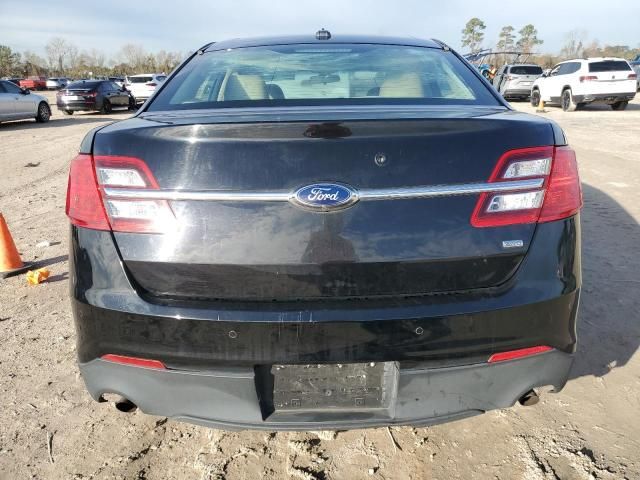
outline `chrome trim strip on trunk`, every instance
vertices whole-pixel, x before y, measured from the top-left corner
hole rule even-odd
[[[545,179],[537,178],[531,179],[490,183],[477,183],[431,186],[405,187],[382,189],[366,189],[356,190],[360,201],[372,201],[423,198],[477,194],[488,192],[520,191],[542,188]],[[288,202],[294,198],[295,192],[223,191],[154,190],[105,187],[104,191],[105,195],[110,198],[185,201],[217,201],[240,202]]]

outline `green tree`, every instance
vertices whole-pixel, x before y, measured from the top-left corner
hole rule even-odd
[[[538,33],[537,29],[532,24],[528,24],[518,31],[520,37],[516,45],[520,49],[526,52],[531,52],[537,45],[541,45],[544,41],[537,37]]]
[[[12,77],[18,74],[20,69],[20,54],[17,52],[13,52],[11,48],[4,45],[0,45],[0,77],[7,76]]]
[[[515,44],[515,37],[514,32],[515,30],[513,26],[508,25],[503,27],[500,32],[499,36],[499,40],[496,46],[498,50],[510,50],[514,48]]]
[[[462,31],[462,46],[467,48],[467,45],[472,52],[478,51],[484,39],[484,31],[486,27],[485,23],[477,17],[474,17],[467,22],[464,29]]]

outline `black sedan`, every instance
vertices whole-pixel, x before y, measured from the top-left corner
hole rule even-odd
[[[57,108],[66,114],[71,115],[76,111],[98,111],[102,113],[109,113],[115,108],[135,109],[135,102],[129,91],[112,81],[102,80],[82,80],[70,84],[63,89],[58,91],[56,97]]]
[[[218,42],[202,46],[175,71],[133,118],[97,128],[87,135],[71,165],[67,201],[71,225],[70,276],[80,369],[90,394],[98,401],[106,394],[121,395],[115,406],[217,427],[280,430],[342,429],[401,424],[422,425],[448,421],[511,405],[536,403],[538,386],[564,387],[576,350],[576,323],[581,284],[580,231],[581,190],[576,159],[561,129],[550,119],[516,112],[476,70],[448,46],[436,40],[329,35],[325,30],[309,36]]]

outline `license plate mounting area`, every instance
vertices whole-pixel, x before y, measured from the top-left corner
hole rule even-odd
[[[388,409],[395,400],[398,380],[398,364],[394,362],[369,362],[365,363],[289,365],[272,365],[271,372],[274,380],[273,393],[273,405],[276,412],[357,410]]]

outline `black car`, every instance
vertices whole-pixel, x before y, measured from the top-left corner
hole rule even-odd
[[[115,406],[223,428],[258,428],[272,430],[342,429],[401,424],[426,425],[537,400],[535,387],[563,388],[576,352],[576,323],[581,283],[580,228],[581,191],[575,156],[560,128],[551,120],[514,111],[476,70],[451,48],[436,40],[331,35],[322,30],[315,36],[237,40],[207,44],[182,63],[133,118],[94,129],[84,140],[70,170],[67,210],[71,223],[70,276],[80,370],[93,399],[121,395]]]
[[[102,113],[109,113],[115,108],[120,108],[135,109],[135,103],[129,91],[112,81],[104,80],[81,80],[70,84],[57,92],[56,97],[57,108],[66,114],[71,115],[76,111],[99,111]]]

